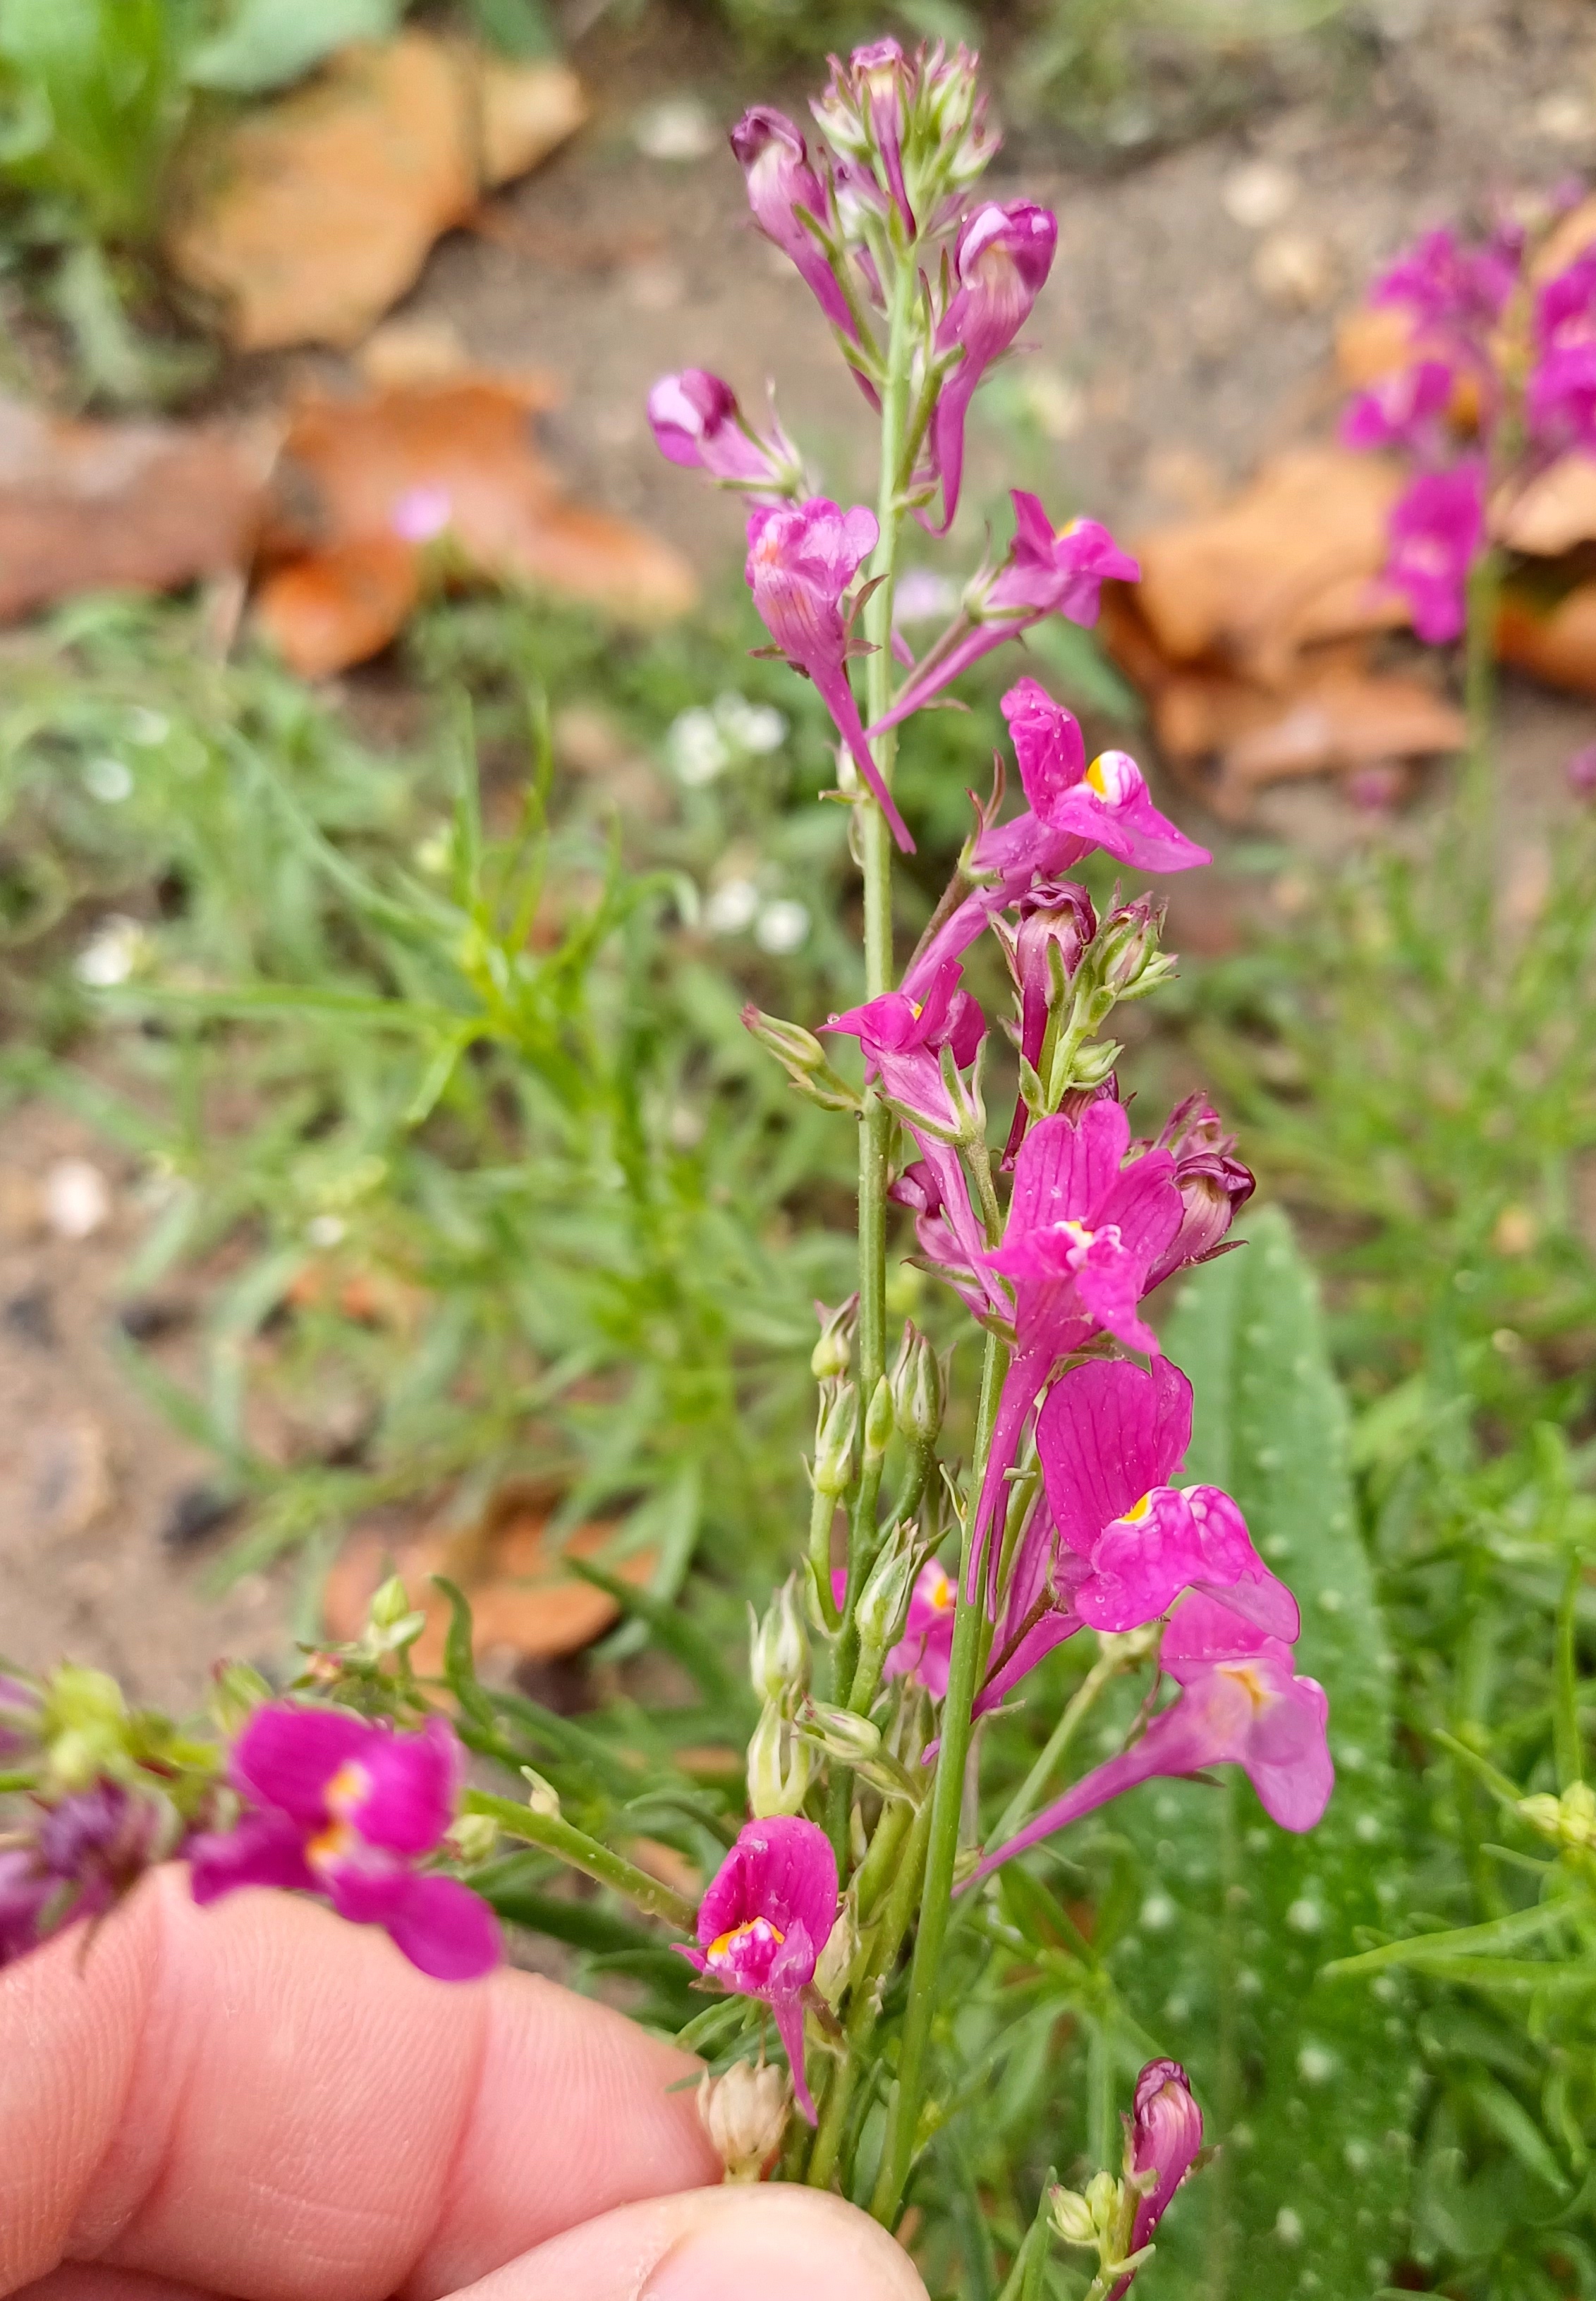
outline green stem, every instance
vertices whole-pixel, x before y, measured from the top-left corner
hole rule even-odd
[[[1475,564],[1469,579],[1465,651],[1465,704],[1467,734],[1459,808],[1474,853],[1471,859],[1489,875],[1494,791],[1493,745],[1497,686],[1496,638],[1502,589],[1503,565],[1500,551],[1489,548]]]
[[[998,2301],[1024,2301],[1029,2292],[1040,2290],[1040,2280],[1043,2264],[1036,2259],[1039,2253],[1045,2255],[1050,2242],[1050,2195],[1057,2180],[1057,2168],[1049,2166],[1042,2188],[1036,2214],[1017,2251],[1008,2276],[998,2297]]]
[[[692,1904],[667,1887],[556,1815],[543,1814],[492,1794],[467,1788],[462,1801],[464,1812],[493,1819],[506,1834],[540,1847],[578,1870],[627,1898],[648,1914],[662,1919],[689,1937],[695,1932],[697,1913]]]
[[[914,1911],[930,1835],[932,1811],[929,1801],[915,1811],[913,1827],[882,1923],[881,1933],[867,1970],[854,1989],[846,2031],[848,2052],[833,2075],[806,2177],[811,2186],[828,2187],[835,2166],[859,2065],[880,2016],[882,1994],[893,1970]]]
[[[1570,1555],[1557,1619],[1555,1671],[1554,1753],[1558,1791],[1565,1791],[1583,1779],[1582,1739],[1579,1724],[1575,1611],[1583,1579],[1582,1557],[1576,1552]]]
[[[941,1723],[941,1744],[930,1808],[930,1845],[898,2066],[882,2163],[871,2211],[884,2226],[895,2226],[913,2155],[929,2039],[936,2006],[939,1968],[950,1915],[976,1680],[985,1611],[981,1596],[969,1602],[965,1595],[980,1494],[1008,1354],[995,1336],[988,1335],[969,1489],[970,1500],[962,1547],[953,1645]],[[988,1539],[999,1538],[995,1525]]]

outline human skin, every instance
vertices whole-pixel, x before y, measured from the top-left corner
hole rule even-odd
[[[689,2061],[614,2013],[538,1978],[506,1969],[472,1984],[439,1984],[415,1972],[376,1929],[350,1927],[309,1903],[252,1889],[204,1912],[192,1906],[180,1870],[155,1873],[91,1937],[79,1927],[0,1973],[0,2294],[38,2301],[435,2301],[468,2291],[475,2301],[925,2301],[913,2266],[880,2229],[834,2198],[791,2187],[725,2188],[696,2113]]]

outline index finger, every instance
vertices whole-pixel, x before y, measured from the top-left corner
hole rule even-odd
[[[693,2064],[617,2015],[535,1976],[505,1970],[472,1984],[435,1983],[414,1970],[378,1930],[349,1927],[312,1904],[252,1890],[204,1913],[192,1906],[180,1871],[151,1878],[86,1947],[79,1929],[0,1974],[0,2293],[8,2293],[68,2261],[101,2261],[257,2301],[432,2301],[573,2224],[615,2205],[719,2180],[722,2168],[700,2130],[690,2091],[671,2091]]]

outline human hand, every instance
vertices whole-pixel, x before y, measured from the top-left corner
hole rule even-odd
[[[180,1871],[155,1872],[90,1942],[78,1927],[0,1974],[0,2293],[35,2301],[432,2301],[469,2290],[472,2301],[925,2301],[911,2263],[878,2227],[833,2197],[795,2187],[715,2188],[721,2169],[699,2127],[691,2088],[671,2092],[692,2064],[607,2010],[525,1973],[503,1970],[477,1984],[436,1984],[415,1972],[381,1936],[284,1895],[248,1893],[208,1912],[192,1907]]]

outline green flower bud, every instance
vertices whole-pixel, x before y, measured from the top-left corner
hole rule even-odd
[[[498,1824],[489,1816],[479,1814],[459,1816],[450,1829],[447,1841],[458,1860],[469,1868],[483,1864],[492,1856],[498,1839]]]
[[[855,1617],[861,1642],[879,1653],[891,1641],[903,1619],[918,1560],[915,1546],[916,1530],[912,1524],[888,1539],[876,1559],[856,1603]]]
[[[1098,2240],[1097,2225],[1091,2208],[1080,2193],[1057,2186],[1050,2193],[1049,2208],[1053,2225],[1059,2238],[1066,2244],[1095,2249]]]
[[[267,1680],[251,1666],[238,1661],[225,1661],[213,1666],[209,1711],[220,1729],[230,1740],[237,1737],[256,1709],[272,1698],[272,1690]]]
[[[816,1493],[836,1496],[844,1494],[852,1481],[853,1452],[858,1421],[858,1401],[856,1388],[850,1381],[839,1382],[830,1397],[823,1401],[818,1422],[813,1481]]]
[[[766,1703],[749,1744],[747,1755],[747,1779],[750,1813],[757,1820],[781,1814],[796,1814],[801,1808],[812,1778],[812,1760],[808,1746],[775,1704]]]
[[[531,1767],[523,1766],[519,1770],[529,1786],[527,1803],[532,1812],[549,1819],[557,1819],[561,1812],[561,1802],[558,1791],[546,1778]]]
[[[940,1433],[945,1410],[947,1390],[945,1370],[928,1338],[910,1322],[906,1323],[903,1339],[891,1377],[894,1410],[898,1428],[911,1444],[924,1448],[933,1445]]]
[[[369,1620],[373,1628],[385,1631],[393,1628],[411,1610],[405,1585],[397,1575],[393,1575],[382,1583],[372,1598],[369,1610]]]
[[[104,1672],[64,1663],[46,1681],[40,1728],[52,1778],[63,1790],[84,1789],[100,1777],[126,1775],[133,1761],[129,1739],[130,1721],[121,1687]]]
[[[846,1376],[850,1366],[852,1340],[857,1324],[858,1297],[856,1293],[831,1311],[818,1302],[815,1307],[821,1324],[821,1335],[811,1354],[811,1371],[817,1381],[839,1380]]]
[[[891,1385],[885,1375],[879,1377],[872,1395],[865,1419],[864,1450],[865,1458],[879,1460],[884,1454],[895,1427],[896,1417]]]
[[[763,1620],[756,1619],[750,1608],[750,1674],[755,1692],[762,1700],[791,1710],[807,1691],[810,1676],[810,1646],[799,1601],[797,1577],[790,1577],[779,1591]]]
[[[1545,1792],[1519,1800],[1517,1810],[1522,1818],[1545,1837],[1563,1850],[1596,1850],[1596,1791],[1584,1783],[1575,1783],[1558,1796]]]
[[[762,1012],[750,1003],[741,1012],[742,1024],[781,1064],[794,1088],[823,1109],[857,1114],[861,1107],[859,1098],[831,1065],[818,1038],[797,1024]]]

